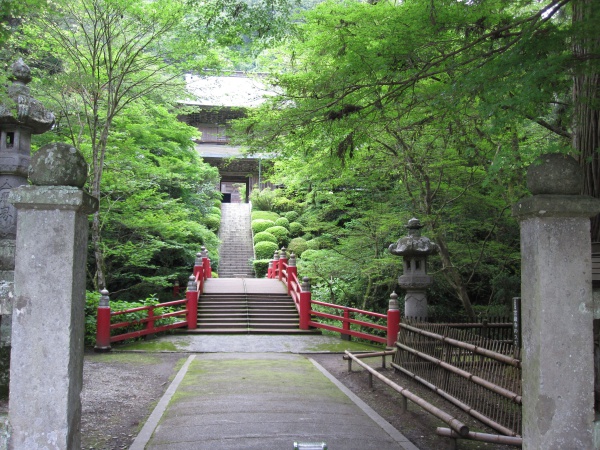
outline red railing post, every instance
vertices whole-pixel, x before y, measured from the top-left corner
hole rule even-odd
[[[153,333],[154,325],[154,308],[151,308],[147,310],[148,317],[147,315],[148,320],[146,324],[146,330],[148,335]]]
[[[267,273],[267,278],[271,279],[272,278],[273,264],[273,260],[270,260],[269,263]]]
[[[97,312],[96,344],[94,350],[98,352],[111,351],[110,338],[110,330],[111,314],[109,292],[105,289],[101,291],[101,295]]]
[[[343,332],[341,335],[342,340],[351,341],[350,328],[350,312],[348,308],[344,308],[343,313],[343,318],[344,318],[342,326],[343,330]]]
[[[297,280],[297,276],[296,257],[294,253],[291,253],[288,264],[287,273],[287,287],[288,295],[291,295],[292,291],[292,285],[294,280]]]
[[[208,256],[208,251],[203,245],[201,248],[202,262],[204,269],[204,279],[211,278],[212,278],[212,273],[211,262]]]
[[[196,253],[196,256],[193,271],[193,275],[196,276],[201,272],[203,271],[203,265],[204,267],[202,253]]]
[[[397,300],[398,296],[394,291],[390,296],[389,307],[387,314],[387,347],[394,347],[400,328],[400,313],[398,304]]]
[[[279,268],[279,262],[280,254],[279,250],[274,251],[273,262],[273,267],[272,274],[271,278],[278,278]]]
[[[192,275],[189,279],[186,295],[187,305],[187,329],[197,329],[197,320],[198,298],[199,293],[197,287],[196,277]]]
[[[173,298],[176,299],[179,297],[180,293],[180,285],[178,280],[175,280],[173,286]]]
[[[280,252],[279,261],[279,271],[278,278],[281,282],[283,279],[284,265],[287,264],[288,258],[287,260],[287,255],[285,247],[282,247]]]
[[[303,330],[307,330],[310,328],[309,324],[311,317],[311,300],[310,281],[308,277],[304,277],[302,282],[300,295],[299,314],[299,328]]]

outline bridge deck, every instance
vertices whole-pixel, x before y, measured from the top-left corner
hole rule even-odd
[[[238,278],[211,278],[205,281],[204,294],[230,293],[235,294],[287,294],[287,290],[285,286],[281,281],[272,279]]]

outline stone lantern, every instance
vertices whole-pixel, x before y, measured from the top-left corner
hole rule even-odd
[[[414,218],[409,220],[408,225],[408,236],[402,238],[394,244],[390,245],[389,249],[392,254],[403,257],[403,273],[398,279],[398,284],[406,291],[405,300],[405,317],[412,317],[427,318],[427,301],[426,290],[432,283],[432,277],[427,274],[427,260],[428,256],[438,253],[438,246],[428,238],[420,235],[423,227],[418,219]]]
[[[14,290],[15,245],[17,222],[17,210],[8,200],[8,195],[13,188],[26,184],[30,162],[31,138],[32,134],[40,134],[50,130],[54,122],[54,115],[43,107],[41,103],[31,97],[28,84],[31,80],[30,68],[20,59],[11,66],[10,84],[7,90],[7,96],[0,101],[0,394],[4,393],[8,385],[8,361],[10,353],[10,329]]]

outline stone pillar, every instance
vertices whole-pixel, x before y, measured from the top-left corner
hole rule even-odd
[[[390,245],[389,249],[392,254],[403,257],[403,274],[398,279],[398,283],[406,292],[405,297],[404,316],[408,318],[421,318],[425,319],[428,318],[426,289],[432,284],[432,278],[427,273],[427,257],[438,252],[438,246],[428,238],[421,235],[420,231],[423,227],[418,219],[414,218],[408,221],[407,227],[409,231],[409,235],[397,241],[397,243]]]
[[[12,65],[11,84],[8,88],[8,96],[6,101],[0,104],[0,396],[5,396],[8,392],[8,381],[10,350],[11,320],[14,286],[15,242],[17,219],[16,209],[7,199],[12,188],[27,184],[27,174],[30,161],[30,145],[31,135],[43,133],[49,130],[54,122],[54,116],[38,102],[30,96],[30,90],[27,84],[31,81],[30,68],[20,59]]]
[[[533,196],[522,200],[513,207],[513,214],[520,222],[521,234],[522,282],[521,288],[523,397],[523,448],[531,450],[593,449],[594,395],[593,314],[592,303],[590,217],[600,212],[600,200],[580,195],[582,184],[581,169],[575,160],[562,154],[542,155],[541,163],[530,166],[527,176],[528,187]]]
[[[84,318],[88,229],[88,216],[97,210],[99,202],[81,189],[86,179],[87,166],[81,154],[67,144],[50,144],[40,149],[32,159],[30,178],[33,185],[15,188],[8,197],[18,210],[19,218],[17,229],[15,273],[15,298],[13,310],[13,325],[10,384],[9,421],[12,430],[8,448],[15,450],[46,449],[81,449],[80,434],[81,405],[80,394],[82,386],[84,339]]]

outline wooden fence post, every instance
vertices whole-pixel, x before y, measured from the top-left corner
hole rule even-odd
[[[305,330],[310,329],[309,324],[311,316],[311,300],[310,281],[308,277],[304,277],[301,287],[300,300],[300,309],[299,313],[300,319],[300,329]]]
[[[272,274],[271,278],[278,278],[279,268],[279,261],[280,255],[279,250],[274,251],[273,262],[273,267]]]
[[[387,347],[394,347],[396,342],[400,327],[400,313],[397,299],[398,295],[394,292],[390,295],[389,308],[387,314]]]
[[[109,292],[105,289],[100,292],[101,295],[97,312],[97,319],[96,342],[94,349],[97,352],[105,352],[111,350],[110,339],[110,328],[111,314]]]
[[[199,293],[197,289],[196,277],[192,275],[189,278],[186,295],[187,305],[187,329],[197,329],[197,313],[198,297]]]

